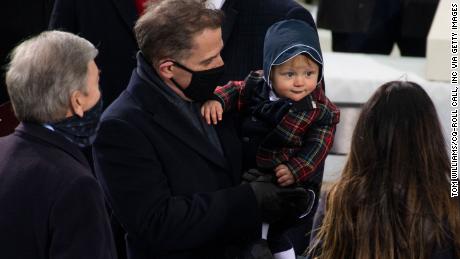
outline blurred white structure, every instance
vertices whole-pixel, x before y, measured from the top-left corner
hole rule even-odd
[[[326,89],[326,94],[332,102],[339,103],[362,104],[366,102],[379,86],[389,81],[398,80],[404,80],[413,81],[421,85],[431,98],[437,110],[440,121],[446,137],[450,131],[450,84],[443,82],[427,80],[425,76],[426,59],[417,57],[395,57],[383,55],[336,53],[324,53]]]

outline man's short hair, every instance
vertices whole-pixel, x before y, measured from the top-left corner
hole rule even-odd
[[[79,90],[86,94],[87,87],[88,63],[96,57],[98,50],[88,41],[71,33],[59,31],[48,31],[40,34],[23,42],[12,51],[11,58],[6,75],[6,85],[15,114],[19,121],[25,121],[43,123],[56,121],[64,119],[70,106],[70,97],[73,91]]]
[[[164,0],[155,2],[149,7],[144,15],[140,17],[135,26],[134,30],[139,47],[147,61],[155,65],[162,59],[166,58],[183,59],[193,47],[193,40],[195,35],[206,29],[215,29],[220,28],[223,18],[223,14],[220,10],[210,9],[206,8],[205,1],[193,0]]]

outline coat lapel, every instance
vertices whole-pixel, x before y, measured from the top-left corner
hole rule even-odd
[[[199,153],[204,157],[223,168],[228,168],[228,163],[221,153],[212,145],[208,139],[195,128],[191,126],[189,127],[183,124],[189,120],[183,117],[178,111],[174,112],[175,108],[170,104],[166,102],[160,105],[158,101],[157,112],[153,115],[153,120],[157,122],[159,126],[163,128],[181,140],[185,144]]]
[[[28,135],[45,142],[61,150],[66,153],[85,166],[85,167],[90,168],[88,161],[78,147],[62,136],[40,125],[31,123],[26,123],[22,122],[16,129],[16,132],[21,135],[22,134]]]
[[[234,116],[231,114],[226,114],[225,119],[218,123],[215,127],[217,133],[221,142],[224,153],[233,171],[232,177],[235,184],[240,183],[241,179],[241,169],[242,165],[241,152],[242,148],[240,140],[238,139],[236,130],[234,126],[234,120],[229,116]]]
[[[160,87],[153,84],[151,80],[145,78],[141,79],[135,71],[133,76],[138,83],[132,84],[128,87],[128,91],[132,93],[144,108],[146,110],[152,115],[152,119],[156,124],[170,133],[179,139],[185,144],[213,163],[225,169],[229,169],[230,168],[229,164],[222,154],[211,144],[209,140],[194,127],[191,125],[189,126],[185,124],[191,119],[185,117],[175,106],[170,103],[162,96],[151,89],[153,87]]]

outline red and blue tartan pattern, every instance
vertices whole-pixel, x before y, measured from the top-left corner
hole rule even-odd
[[[228,111],[236,109],[238,111],[243,109],[243,100],[245,85],[245,81],[229,81],[226,85],[217,87],[214,92],[215,95],[222,105],[224,111]]]
[[[332,146],[333,142],[336,125],[339,120],[339,110],[331,103],[329,104],[319,104],[319,107],[310,111],[302,112],[289,111],[282,120],[276,127],[264,140],[261,144],[258,149],[256,160],[259,167],[267,169],[273,168],[280,164],[285,164],[294,175],[297,181],[301,182],[308,181],[317,167],[325,158]],[[274,146],[273,143],[280,143]]]

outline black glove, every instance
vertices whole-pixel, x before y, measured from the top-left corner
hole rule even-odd
[[[291,190],[287,191],[287,189],[281,191],[279,194],[285,201],[288,204],[284,206],[286,206],[288,211],[291,215],[287,216],[292,216],[296,218],[302,218],[310,214],[314,204],[316,195],[314,191],[310,189],[305,190],[300,187],[296,187],[294,192]],[[298,189],[302,189],[302,192],[299,192]]]
[[[273,174],[269,174],[261,172],[257,169],[253,168],[243,173],[242,178],[242,182],[243,184],[246,183],[254,182],[256,180],[263,182],[271,182],[276,183]]]
[[[250,84],[254,84],[255,85],[261,83],[263,80],[263,70],[258,70],[256,71],[251,71],[248,76],[244,79],[246,85]]]
[[[304,197],[305,193],[300,194],[293,192],[284,193],[280,193],[280,194],[286,202],[284,211],[284,215],[276,222],[270,225],[270,232],[278,233],[278,235],[293,227],[297,226],[298,224],[302,223],[302,218],[310,214],[314,205],[316,196],[314,191],[307,189]]]
[[[283,215],[283,203],[284,201],[278,194],[281,188],[270,182],[254,181],[249,183],[255,195],[260,212],[262,221],[270,223],[279,220]]]
[[[276,101],[266,101],[260,104],[255,108],[253,112],[253,116],[263,121],[272,125],[277,125],[287,113],[291,106],[291,103],[285,99],[281,99]]]
[[[256,241],[251,243],[243,250],[243,255],[242,253],[241,259],[272,259],[274,258],[266,240],[260,239]]]
[[[264,175],[254,181],[249,183],[255,195],[262,217],[262,221],[269,223],[275,222],[284,217],[294,215],[300,216],[307,208],[305,200],[308,200],[308,194],[304,189],[299,187],[295,188],[283,188],[278,186],[271,182],[272,178],[268,179]]]
[[[309,111],[313,109],[314,108],[313,103],[313,99],[310,94],[302,99],[296,102],[293,102],[292,109],[298,112]]]

